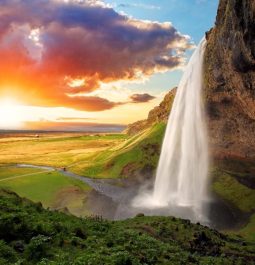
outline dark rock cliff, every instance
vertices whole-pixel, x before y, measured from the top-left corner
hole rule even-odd
[[[126,132],[131,135],[133,135],[145,129],[150,127],[156,123],[164,122],[166,123],[168,119],[169,114],[172,107],[172,103],[173,103],[177,88],[173,88],[172,90],[168,92],[159,106],[157,106],[149,112],[147,119],[145,120],[138,121],[132,124],[128,125]]]
[[[207,102],[209,131],[211,142],[212,150],[216,158],[255,159],[255,0],[220,0],[215,27],[208,32],[206,37],[208,42],[205,54],[205,97]]]

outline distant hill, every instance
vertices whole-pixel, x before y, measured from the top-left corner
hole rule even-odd
[[[128,125],[126,131],[129,135],[133,135],[146,129],[157,123],[161,123],[162,122],[166,123],[171,109],[177,89],[178,88],[173,88],[168,92],[159,106],[157,106],[149,112],[147,119],[145,120],[138,121],[132,124]]]

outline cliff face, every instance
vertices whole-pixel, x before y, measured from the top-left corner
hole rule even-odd
[[[148,117],[146,120],[141,120],[129,125],[126,131],[129,135],[133,135],[145,129],[150,127],[156,123],[164,122],[166,123],[168,119],[169,114],[172,107],[172,103],[173,103],[176,92],[176,88],[174,88],[169,92],[168,92],[159,106],[157,106],[149,112]]]
[[[255,159],[255,0],[220,0],[215,27],[207,33],[207,46],[205,54],[205,95],[207,104],[209,123],[209,131],[212,147],[214,154],[217,158],[236,158]]]

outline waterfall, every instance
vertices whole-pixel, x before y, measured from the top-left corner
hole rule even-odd
[[[200,220],[200,218],[203,214],[203,203],[207,195],[208,154],[208,144],[206,126],[202,96],[203,78],[203,59],[206,42],[203,38],[199,45],[193,54],[185,70],[182,78],[178,87],[166,130],[155,180],[154,188],[152,194],[141,197],[137,197],[134,202],[134,205],[150,207],[186,207],[193,210],[196,220]]]

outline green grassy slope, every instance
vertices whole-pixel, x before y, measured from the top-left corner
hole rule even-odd
[[[230,160],[215,161],[215,166],[211,172],[211,179],[212,183],[211,187],[212,191],[220,197],[232,207],[238,209],[242,215],[247,217],[247,223],[238,231],[234,231],[234,232],[252,240],[255,240],[255,204],[254,173],[254,162],[250,161]]]
[[[233,176],[223,171],[217,172],[218,173],[214,173],[215,178],[213,184],[213,190],[219,195],[226,200],[230,202],[242,211],[245,212],[250,212],[255,211],[255,189],[250,188],[238,182],[238,180]],[[218,174],[220,175],[215,175]]]
[[[91,218],[81,219],[61,213],[44,210],[39,204],[34,204],[27,200],[23,199],[12,193],[0,189],[0,264],[6,265],[10,264],[67,265],[107,265],[176,264],[254,264],[255,260],[255,244],[239,238],[229,237],[209,228],[183,220],[169,217],[138,217],[128,220],[115,222],[102,220],[98,218]]]
[[[21,163],[51,165],[56,167],[65,166],[71,171],[86,176],[93,178],[117,178],[121,177],[126,178],[137,179],[141,176],[150,177],[152,176],[156,167],[159,157],[161,145],[163,138],[166,125],[163,123],[158,123],[135,135],[131,136],[123,134],[93,135],[75,136],[71,135],[67,136],[53,136],[39,139],[23,138],[14,138],[0,139],[1,148],[0,153],[0,162],[2,166],[0,169],[0,186],[9,188],[24,196],[36,201],[41,200],[45,207],[62,208],[66,206],[73,214],[86,216],[87,212],[84,203],[86,199],[87,187],[81,187],[75,183],[70,183],[67,179],[60,176],[55,172],[49,173],[35,177],[29,176],[23,179],[15,179],[9,181],[1,182],[1,178],[5,178],[36,171],[38,169],[21,169],[7,168],[5,164]],[[250,222],[246,224],[241,233],[252,238],[250,231],[254,231],[254,218],[251,216],[255,214],[255,189],[251,187],[247,186],[247,180],[254,183],[255,168],[253,160],[249,162],[237,161],[215,161],[211,176],[212,184],[212,190],[233,207],[238,209],[249,217]]]
[[[155,169],[159,158],[160,148],[162,141],[166,125],[163,123],[158,123],[151,127],[134,136],[128,138],[123,142],[98,154],[92,161],[92,166],[85,168],[83,164],[77,165],[73,170],[77,173],[88,176],[94,177],[107,178],[129,177],[135,175],[135,172],[142,170],[148,166],[151,170]]]
[[[255,242],[255,214],[253,214],[250,218],[250,219],[247,225],[246,225],[237,233],[240,235],[246,238]]]
[[[64,208],[68,208],[69,211],[80,216],[88,213],[85,209],[84,202],[88,193],[91,189],[89,186],[82,182],[65,176],[57,171],[50,171],[33,168],[23,168],[0,166],[0,187],[12,190],[21,196],[29,199],[35,202],[41,202],[44,207],[57,208],[59,209]]]

